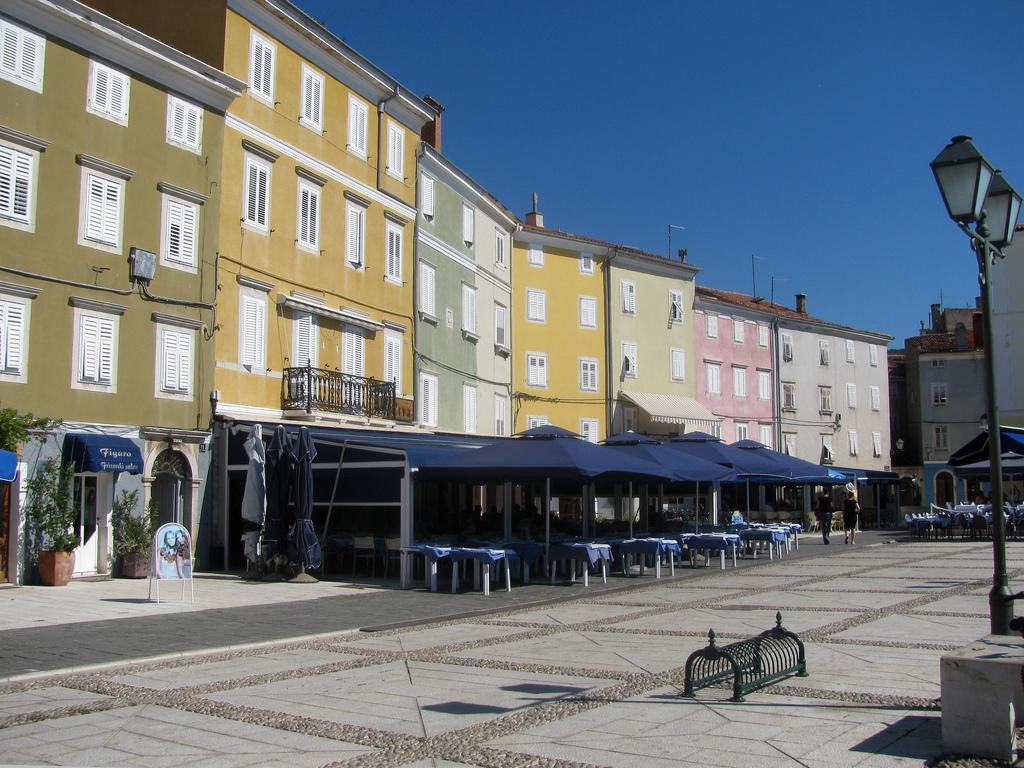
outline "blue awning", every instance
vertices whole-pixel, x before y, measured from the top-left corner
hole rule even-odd
[[[4,450],[0,450],[0,481],[13,482],[17,473],[18,463],[18,459],[16,454],[12,452]]]
[[[124,437],[100,434],[68,433],[65,437],[63,445],[63,460],[65,464],[72,464],[76,472],[126,472],[132,474],[141,474],[143,470],[143,462],[140,448],[131,440]]]

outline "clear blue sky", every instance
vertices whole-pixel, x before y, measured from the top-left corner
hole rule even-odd
[[[521,2],[376,0],[372,3],[298,0],[308,12],[419,95],[430,94],[444,104],[444,152],[520,216],[529,209],[531,192],[538,191],[547,226],[666,253],[668,224],[685,225],[672,239],[702,269],[698,281],[724,289],[752,292],[751,255],[756,255],[757,292],[767,297],[774,274],[776,301],[792,306],[794,292],[807,293],[810,313],[825,319],[895,335],[894,348],[915,332],[933,302],[965,307],[977,296],[976,267],[966,239],[947,218],[928,164],[953,135],[966,133],[1018,189],[1024,190],[1024,158],[1021,153],[1024,4],[1018,0],[921,0],[669,2]]]

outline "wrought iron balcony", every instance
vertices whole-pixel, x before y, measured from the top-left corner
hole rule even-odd
[[[322,411],[395,420],[396,391],[394,382],[386,382],[330,370],[308,367],[284,368],[282,398],[284,410],[304,410],[308,413]]]

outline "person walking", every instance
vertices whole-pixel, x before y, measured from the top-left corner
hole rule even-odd
[[[831,496],[827,491],[823,490],[819,496],[817,501],[816,516],[819,522],[822,532],[824,544],[829,544],[833,518],[833,508]]]
[[[843,501],[843,513],[844,543],[849,544],[855,544],[855,538],[858,521],[860,506],[852,490],[848,490]]]

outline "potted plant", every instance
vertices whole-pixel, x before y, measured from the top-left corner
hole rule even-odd
[[[40,577],[44,584],[51,586],[64,586],[69,582],[74,569],[75,550],[78,545],[77,519],[73,501],[71,485],[72,476],[70,467],[50,458],[45,461],[27,484],[27,496],[26,515],[43,537],[37,560]]]
[[[134,514],[138,501],[138,491],[122,490],[120,497],[114,500],[112,511],[112,520],[114,540],[113,545],[115,554],[120,557],[120,575],[125,578],[144,578],[149,575],[153,538],[158,512],[156,501],[151,499],[144,515]]]

